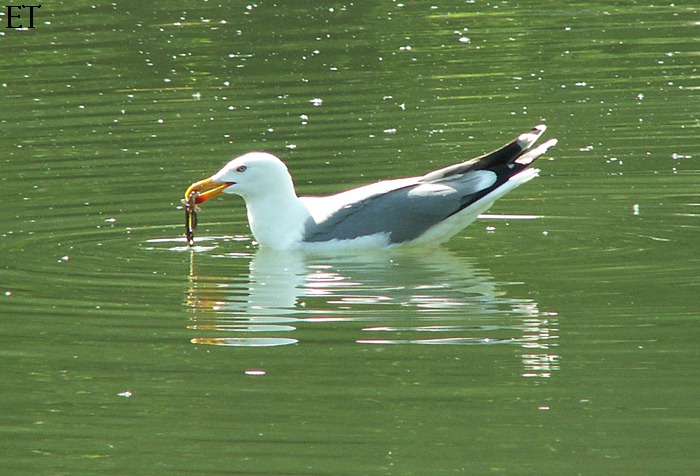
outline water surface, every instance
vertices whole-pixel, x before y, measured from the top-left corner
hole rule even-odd
[[[264,2],[205,3],[189,9],[176,2],[62,2],[35,10],[35,29],[2,29],[0,71],[3,191],[0,276],[1,348],[3,375],[0,459],[5,474],[185,473],[212,474],[697,474],[699,363],[698,246],[700,191],[696,6],[691,1],[659,5],[542,2],[518,5],[507,2],[359,2],[293,6]],[[188,183],[213,173],[230,158],[250,150],[266,149],[286,159],[302,194],[330,193],[384,178],[415,175],[491,150],[539,122],[561,141],[548,159],[540,159],[541,176],[500,200],[489,213],[510,216],[481,219],[442,247],[349,255],[280,254],[258,249],[248,231],[242,200],[231,197],[209,202],[201,213],[197,248],[185,247],[181,197]]]

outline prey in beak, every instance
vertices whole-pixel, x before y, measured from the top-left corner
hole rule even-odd
[[[185,206],[185,228],[187,241],[189,246],[194,246],[194,232],[197,226],[197,205],[204,202],[209,199],[222,193],[224,189],[236,183],[234,182],[223,182],[215,181],[211,177],[191,184],[186,191],[184,200]]]

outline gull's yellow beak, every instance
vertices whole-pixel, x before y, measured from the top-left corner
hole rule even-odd
[[[221,193],[228,187],[235,184],[235,182],[224,182],[213,180],[211,177],[194,183],[189,186],[185,193],[185,218],[186,236],[189,246],[194,246],[194,231],[197,226],[197,209],[196,205],[205,201]]]
[[[206,179],[195,182],[189,186],[185,193],[185,202],[189,202],[192,192],[198,192],[194,202],[196,204],[202,203],[207,200],[222,193],[224,189],[236,183],[234,182],[222,182],[214,181],[211,177]]]

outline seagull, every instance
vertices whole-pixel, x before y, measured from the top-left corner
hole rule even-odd
[[[442,243],[454,236],[484,213],[497,199],[538,175],[540,170],[529,166],[558,142],[552,138],[533,149],[534,145],[547,128],[543,125],[538,125],[496,151],[415,177],[386,180],[327,196],[298,197],[288,167],[277,157],[267,152],[250,152],[234,159],[209,178],[193,183],[184,194],[188,206],[188,241],[193,245],[194,212],[196,205],[222,193],[239,195],[245,200],[250,229],[259,246],[278,250],[301,249],[372,249]]]

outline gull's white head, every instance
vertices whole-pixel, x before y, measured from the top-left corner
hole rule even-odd
[[[241,196],[248,201],[264,195],[269,196],[295,194],[293,182],[286,165],[278,158],[271,154],[263,152],[250,152],[232,160],[217,173],[208,178],[192,184],[186,192],[186,201],[192,191],[197,191],[196,203],[201,203],[221,193],[236,194]]]
[[[211,177],[212,183],[225,183],[229,185],[221,191],[225,193],[239,195],[245,198],[250,198],[263,193],[272,193],[282,190],[287,191],[291,187],[293,191],[292,179],[286,166],[280,159],[271,154],[263,152],[251,152],[232,160],[219,171]]]

